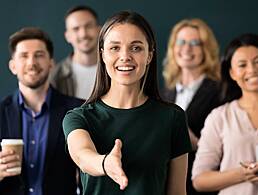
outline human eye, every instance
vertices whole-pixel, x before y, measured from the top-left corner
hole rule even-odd
[[[36,59],[37,58],[41,58],[45,56],[46,55],[42,52],[39,52],[35,54]]]
[[[136,45],[131,47],[131,51],[136,52],[141,51],[143,49],[139,46]]]
[[[24,59],[28,58],[27,57],[27,54],[25,53],[21,53],[19,56],[19,58]]]
[[[112,51],[119,51],[119,46],[111,46],[109,50]]]
[[[79,31],[79,27],[74,27],[73,26],[72,31],[75,32]]]
[[[246,63],[242,63],[238,64],[239,69],[240,68],[242,68],[246,67]]]
[[[182,46],[187,42],[185,40],[181,39],[177,39],[175,43],[177,44],[175,45]]]
[[[200,46],[201,45],[201,41],[197,39],[192,39],[194,40],[189,41],[189,45],[192,46]]]
[[[94,23],[89,23],[85,25],[85,29],[92,29],[97,26],[96,25],[95,23]]]

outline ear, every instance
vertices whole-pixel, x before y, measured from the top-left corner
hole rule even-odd
[[[149,55],[147,59],[147,65],[152,61],[153,53],[153,51],[149,52]]]
[[[229,70],[229,74],[231,78],[235,81],[236,80],[235,77],[234,73],[231,67]]]
[[[97,27],[98,33],[99,33],[102,27],[103,26],[99,25]]]
[[[102,47],[100,50],[100,54],[103,61],[104,61],[105,55],[104,57],[104,52],[102,51],[104,51]]]
[[[51,69],[55,66],[55,62],[54,59],[51,59],[50,63],[50,67]]]
[[[9,68],[12,73],[12,74],[17,75],[17,72],[15,63],[13,59],[12,58],[9,62]]]
[[[64,36],[67,42],[70,43],[70,34],[67,30],[64,32]]]

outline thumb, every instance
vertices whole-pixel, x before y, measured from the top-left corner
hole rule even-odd
[[[121,153],[122,143],[120,139],[116,139],[115,142],[115,144],[113,148],[110,153],[111,154],[117,155],[121,155]]]

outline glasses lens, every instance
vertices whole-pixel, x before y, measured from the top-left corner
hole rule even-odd
[[[194,46],[200,46],[201,45],[201,41],[197,39],[195,39],[188,41],[181,39],[177,39],[176,41],[176,45],[181,46],[186,45],[184,44],[188,44],[188,45],[193,47]]]
[[[181,46],[182,46],[187,42],[185,40],[181,39],[177,39],[176,41],[176,45]]]
[[[187,43],[191,46],[200,46],[201,45],[201,41],[199,40],[192,40]]]

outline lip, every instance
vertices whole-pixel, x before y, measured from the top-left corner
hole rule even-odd
[[[252,82],[258,82],[258,75],[253,75],[255,76],[250,76],[245,78],[245,81]]]
[[[183,60],[189,61],[194,59],[194,55],[184,54],[179,54],[180,58]]]
[[[35,76],[36,75],[37,75],[42,71],[38,70],[30,70],[26,71],[26,74]]]
[[[129,72],[135,70],[136,66],[132,65],[119,65],[114,68],[118,71],[125,72]]]

